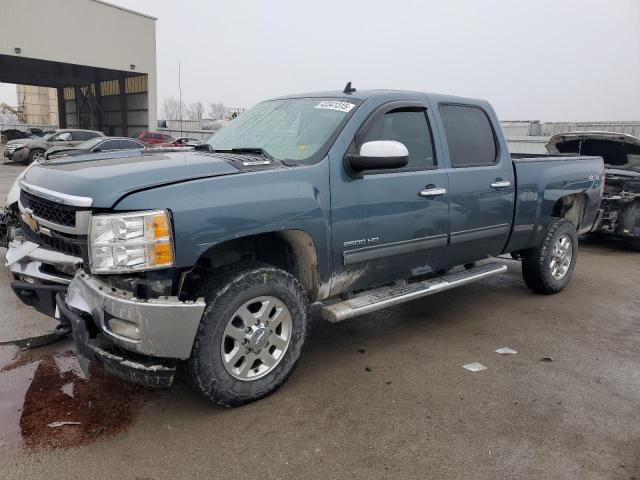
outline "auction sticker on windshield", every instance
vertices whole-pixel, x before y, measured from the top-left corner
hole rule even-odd
[[[314,108],[323,109],[327,109],[340,111],[345,113],[350,111],[356,105],[347,102],[335,101],[322,101]]]

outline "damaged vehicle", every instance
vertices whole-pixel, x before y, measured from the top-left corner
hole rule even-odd
[[[577,131],[554,135],[547,145],[547,149],[550,154],[573,154],[596,155],[603,158],[605,165],[605,173],[606,177],[601,207],[604,212],[594,232],[613,235],[626,241],[633,250],[640,251],[640,139],[631,135],[611,132],[587,131],[582,132]]]
[[[88,163],[79,157],[58,159],[37,164],[20,180],[19,213],[24,242],[8,252],[15,261],[40,249],[70,258],[76,271],[67,289],[56,291],[53,315],[71,326],[78,358],[84,370],[90,361],[114,375],[145,386],[170,386],[180,365],[194,387],[213,402],[229,406],[244,404],[270,394],[285,382],[299,360],[309,334],[310,304],[328,321],[338,322],[505,272],[507,266],[491,258],[508,252],[522,259],[524,282],[537,293],[559,293],[571,279],[577,257],[578,234],[590,231],[598,216],[604,168],[602,158],[585,156],[511,157],[494,111],[487,101],[415,92],[374,90],[358,92],[349,85],[342,91],[286,96],[261,103],[228,123],[193,151],[139,153],[139,158],[105,158]],[[24,281],[11,283],[18,295],[52,295],[47,286]]]

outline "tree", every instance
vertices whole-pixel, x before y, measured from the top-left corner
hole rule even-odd
[[[168,97],[164,99],[163,106],[163,111],[165,120],[179,120],[181,115],[180,108],[180,102],[173,97]]]
[[[186,112],[186,117],[191,120],[201,120],[204,115],[204,104],[200,100],[189,105]]]
[[[227,113],[227,108],[221,101],[216,103],[210,103],[209,108],[209,118],[215,120],[220,120],[225,118]]]

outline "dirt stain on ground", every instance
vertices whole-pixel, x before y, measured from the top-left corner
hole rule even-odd
[[[0,370],[0,381],[5,399],[0,402],[4,427],[4,440],[12,443],[19,439],[26,448],[34,450],[72,447],[82,445],[104,436],[114,435],[127,429],[132,423],[151,391],[128,383],[108,375],[97,368],[90,368],[90,379],[83,375],[71,350],[44,355],[35,360],[29,355],[22,355]],[[48,426],[57,422],[75,422],[57,427]],[[14,421],[13,436],[11,430],[12,417]]]

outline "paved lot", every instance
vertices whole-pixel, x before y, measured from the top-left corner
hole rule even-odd
[[[88,381],[80,374],[67,342],[26,352],[0,345],[0,464],[3,478],[114,478],[137,479],[184,478],[259,478],[610,479],[640,479],[640,256],[615,244],[593,241],[582,245],[574,279],[564,292],[550,298],[529,293],[521,280],[519,263],[508,260],[508,274],[334,326],[315,319],[308,348],[296,372],[276,394],[245,407],[230,410],[211,406],[181,382],[170,390],[151,392],[131,387],[99,374]],[[49,329],[53,323],[17,302],[8,289],[8,276],[5,268],[0,274],[0,342]],[[15,174],[14,167],[0,166],[0,188],[8,188],[7,178]],[[478,361],[488,369],[474,374],[463,369],[461,365]],[[496,355],[493,350],[507,346],[520,352],[509,356]],[[46,426],[55,421],[78,421],[82,424],[55,428]]]

